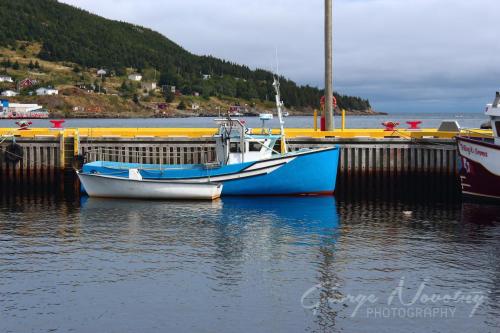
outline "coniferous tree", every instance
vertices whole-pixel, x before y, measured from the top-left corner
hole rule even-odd
[[[173,102],[175,98],[175,94],[169,89],[164,93],[165,100],[167,103],[171,103]]]
[[[178,110],[186,110],[187,107],[186,106],[185,102],[182,100],[177,107]]]

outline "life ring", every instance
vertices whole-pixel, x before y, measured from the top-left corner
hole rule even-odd
[[[326,101],[326,97],[324,96],[322,96],[320,102],[322,108],[326,107],[325,106]],[[336,108],[337,106],[337,100],[335,96],[333,96],[333,107]]]
[[[6,162],[14,163],[14,164],[19,162],[23,159],[24,151],[23,147],[20,145],[16,143],[10,143],[12,144],[8,145],[5,151],[4,157]]]

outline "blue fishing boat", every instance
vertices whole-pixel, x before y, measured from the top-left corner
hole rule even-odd
[[[223,184],[222,196],[290,195],[321,195],[334,194],[335,188],[339,157],[339,148],[335,147],[289,151],[285,136],[284,122],[282,115],[282,105],[279,90],[279,81],[275,80],[277,110],[280,124],[280,135],[274,135],[270,130],[264,129],[253,130],[246,128],[242,121],[228,117],[215,120],[219,126],[218,134],[214,138],[216,142],[216,161],[204,164],[170,165],[127,163],[108,161],[98,161],[85,164],[82,170],[82,174],[92,174],[111,175],[115,177],[129,177],[131,168],[138,170],[142,179],[159,180],[172,182],[195,183],[219,183]]]

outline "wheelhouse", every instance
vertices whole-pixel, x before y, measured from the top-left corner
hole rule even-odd
[[[496,93],[495,101],[491,104],[488,104],[486,110],[486,115],[490,117],[493,133],[495,141],[495,144],[500,145],[500,91]]]
[[[276,143],[282,138],[278,135],[266,134],[253,135],[251,129],[246,128],[244,124],[239,119],[218,119],[219,131],[215,137],[216,141],[216,151],[219,164],[224,165],[251,162],[271,158],[275,153],[280,154],[275,149]]]

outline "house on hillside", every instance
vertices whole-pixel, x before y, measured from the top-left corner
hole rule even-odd
[[[0,82],[6,82],[13,83],[13,81],[12,77],[8,76],[1,75],[0,78]]]
[[[128,76],[128,78],[129,80],[134,81],[141,81],[142,79],[142,75],[137,73],[135,73]]]
[[[97,75],[100,76],[105,76],[107,75],[107,71],[103,69],[99,69],[97,72]]]
[[[8,97],[14,97],[18,95],[18,93],[14,91],[10,90],[6,90],[1,93],[1,96]]]
[[[95,86],[94,84],[88,84],[84,82],[79,82],[74,86],[80,89],[85,91],[87,93],[92,93],[94,92],[96,87]]]
[[[43,87],[36,90],[36,95],[39,96],[43,96],[58,95],[59,93],[58,89],[48,88]]]
[[[247,109],[246,108],[239,105],[232,105],[234,106],[230,106],[229,110],[229,114],[233,116],[241,116],[247,113]]]
[[[24,89],[24,88],[28,88],[38,84],[38,81],[33,79],[26,78],[19,83],[20,87]]]
[[[204,80],[209,80],[213,77],[209,74],[204,74],[202,75],[203,79]]]
[[[154,82],[142,82],[141,85],[141,89],[148,91],[148,92],[156,90],[157,86],[158,85]]]
[[[35,104],[29,104],[13,103],[9,103],[9,110],[16,113],[20,113],[41,112],[43,111],[43,107],[41,105]]]

